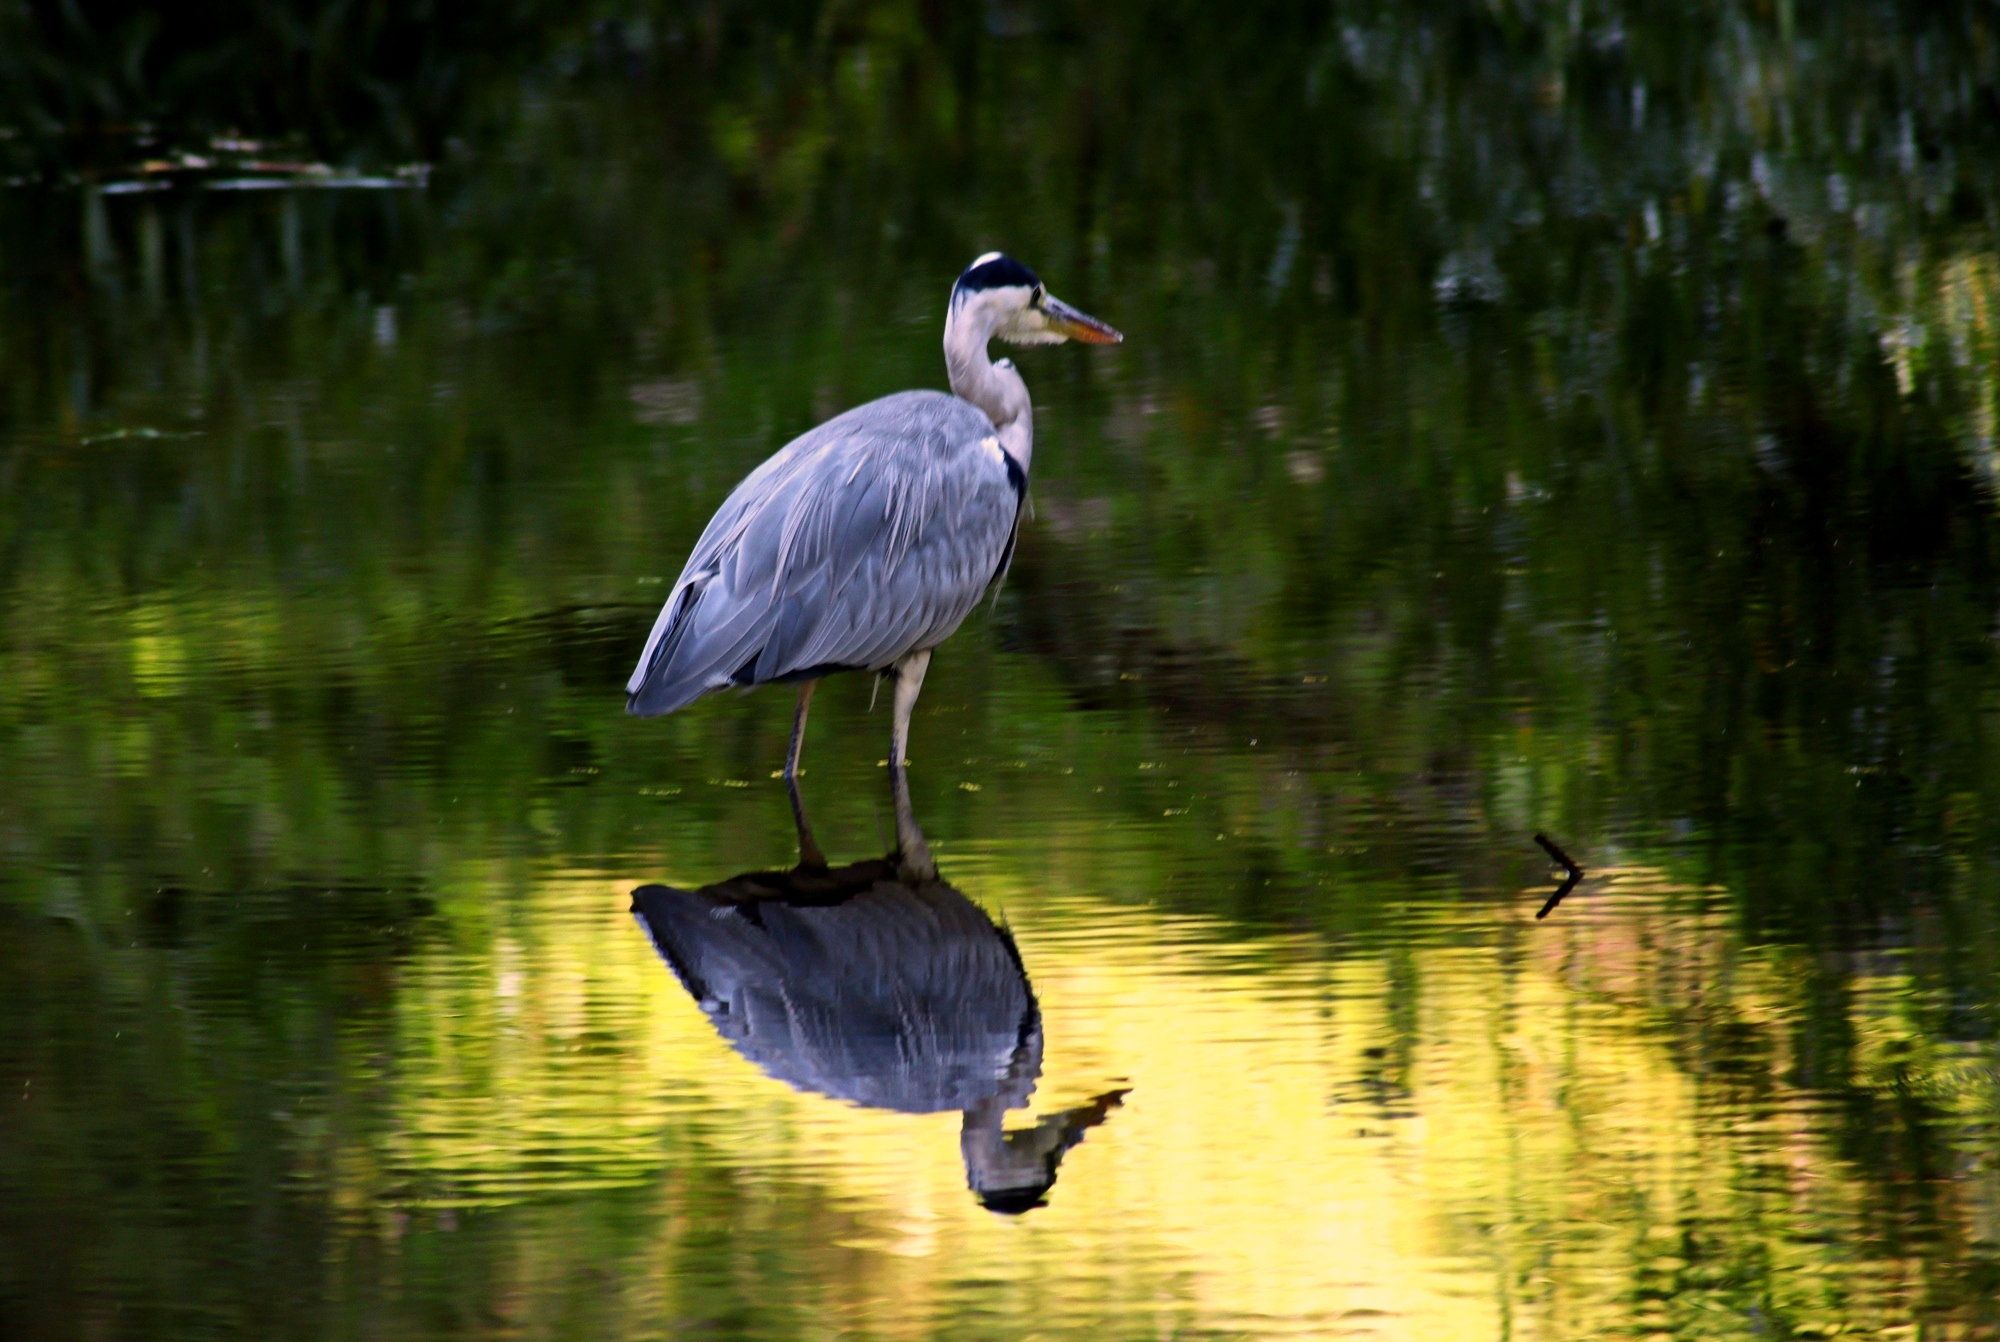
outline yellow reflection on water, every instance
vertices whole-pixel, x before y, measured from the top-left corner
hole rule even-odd
[[[1441,1338],[1753,1333],[1768,1327],[1883,1330],[1907,1321],[1921,1265],[1860,1259],[1848,1241],[1864,1200],[1859,1178],[1835,1155],[1821,1108],[1784,1082],[1796,976],[1783,958],[1744,949],[1705,893],[1638,867],[1604,873],[1543,924],[1531,919],[1541,891],[1510,902],[1437,907],[1406,941],[1347,950],[1036,887],[993,862],[965,886],[990,908],[1005,907],[1043,1009],[1046,1049],[1036,1115],[1127,1085],[1127,1102],[1068,1156],[1047,1206],[1013,1220],[982,1211],[967,1192],[955,1114],[912,1116],[862,1110],[772,1081],[724,1045],[628,916],[630,882],[555,876],[456,924],[464,937],[419,958],[402,983],[393,1133],[351,1168],[350,1207],[505,1204],[621,1187],[640,1190],[652,1225],[638,1261],[670,1265],[677,1242],[696,1233],[790,1236],[829,1321],[874,1336],[929,1335],[991,1282],[1023,1286],[1020,1308],[1042,1315],[1115,1319],[1135,1333]],[[679,1285],[662,1269],[623,1296],[631,1332],[649,1332],[676,1313]],[[1887,987],[1857,1000],[1864,1066],[1889,1051],[1897,998]],[[694,1162],[727,1169],[743,1199],[704,1205],[681,1173]],[[794,1224],[753,1223],[783,1190],[805,1186],[818,1210]]]

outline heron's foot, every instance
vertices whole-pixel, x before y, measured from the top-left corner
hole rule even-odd
[[[829,866],[814,836],[797,781],[798,771],[795,759],[788,762],[783,774],[795,823],[801,860],[795,870],[814,873],[827,871]]]
[[[916,860],[899,853],[893,856],[899,880],[906,884],[917,885],[937,882],[940,878],[935,862],[926,853]]]
[[[906,883],[919,884],[938,880],[938,871],[926,840],[911,811],[906,787],[902,785],[901,771],[897,771],[897,846],[892,856],[900,878]]]
[[[799,851],[799,860],[796,870],[803,872],[824,872],[829,869],[829,865],[813,834],[809,824],[804,818],[803,810],[795,805]]]

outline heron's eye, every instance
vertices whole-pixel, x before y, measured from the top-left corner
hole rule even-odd
[[[1042,306],[1047,296],[1046,286],[1041,285],[1037,285],[1031,300],[1031,305],[1038,308]]]

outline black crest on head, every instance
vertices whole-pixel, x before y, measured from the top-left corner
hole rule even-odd
[[[971,293],[993,288],[1018,286],[1033,289],[1040,283],[1038,277],[1026,266],[1009,256],[996,252],[981,256],[960,276],[955,285],[955,293]]]

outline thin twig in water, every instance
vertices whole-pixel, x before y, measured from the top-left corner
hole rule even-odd
[[[1546,902],[1536,916],[1537,920],[1545,919],[1575,887],[1583,877],[1584,871],[1566,853],[1544,834],[1537,832],[1533,840],[1544,849],[1552,859],[1564,868],[1567,874],[1563,883]]]

